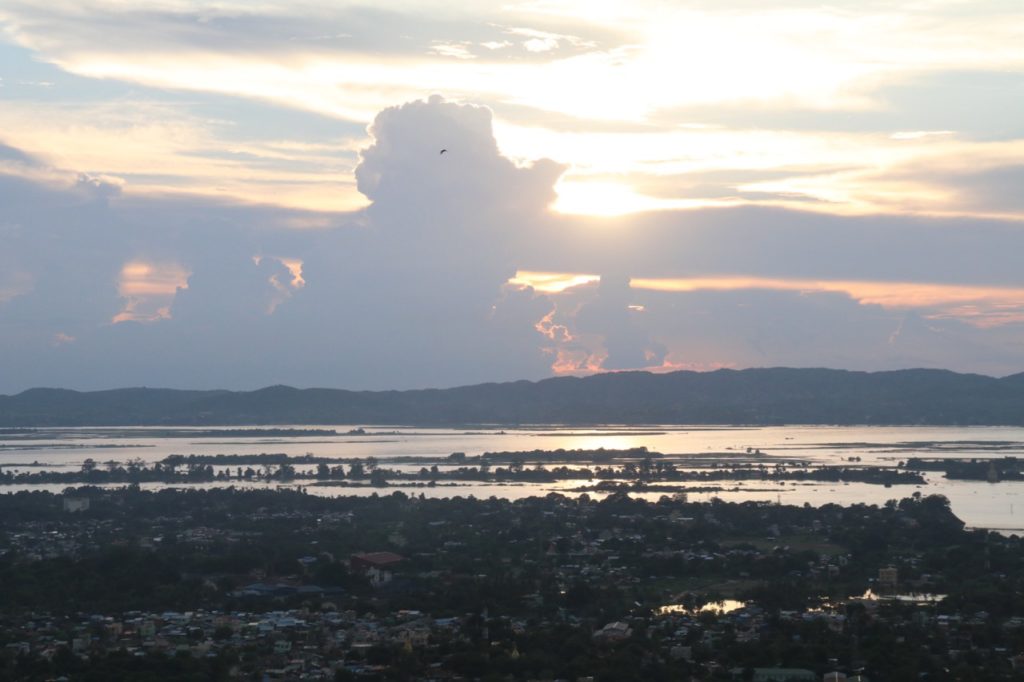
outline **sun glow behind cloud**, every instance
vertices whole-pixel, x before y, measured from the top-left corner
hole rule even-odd
[[[536,291],[543,293],[560,293],[570,288],[599,281],[599,275],[572,273],[559,273],[528,271],[517,271],[516,276],[507,281],[511,285],[532,288]]]
[[[646,196],[636,192],[628,186],[621,183],[583,180],[575,181],[563,179],[556,188],[558,196],[552,207],[553,210],[566,214],[614,217],[636,212],[700,207],[736,205],[738,201],[702,199],[698,200],[668,199]]]

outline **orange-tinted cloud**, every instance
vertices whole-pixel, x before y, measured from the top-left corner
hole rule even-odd
[[[602,351],[591,352],[584,348],[579,347],[575,348],[561,348],[553,350],[555,357],[551,367],[554,374],[559,375],[590,374],[602,371],[602,366],[607,354]]]
[[[306,282],[303,276],[303,260],[298,258],[270,257],[286,269],[291,278],[282,282],[281,273],[273,273],[268,279],[275,292],[267,306],[267,314],[273,314],[277,307],[292,296],[294,292],[305,287]],[[254,264],[259,265],[263,260],[263,256],[257,256],[253,258]]]
[[[4,274],[3,278],[0,282],[0,304],[25,294],[31,291],[33,287],[33,279],[28,273],[22,272],[9,272]]]
[[[553,309],[535,324],[535,329],[552,341],[561,342],[568,342],[573,340],[573,336],[565,325],[554,322],[554,318],[557,312],[557,308],[551,308]]]
[[[118,285],[118,293],[125,301],[124,307],[112,320],[114,324],[127,321],[150,322],[171,317],[170,306],[178,290],[187,288],[190,272],[177,263],[157,263],[138,260],[126,263],[122,268]]]
[[[921,309],[930,317],[953,317],[977,326],[992,326],[1024,320],[1024,288],[908,282],[839,280],[818,280],[727,276],[687,278],[635,278],[630,281],[633,288],[667,292],[690,292],[702,290],[766,289],[805,292],[836,292],[845,294],[865,305],[873,304],[892,309]]]

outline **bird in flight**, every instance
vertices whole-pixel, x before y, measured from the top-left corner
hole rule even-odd
[[[447,149],[443,149],[438,153],[442,155],[448,151]]]

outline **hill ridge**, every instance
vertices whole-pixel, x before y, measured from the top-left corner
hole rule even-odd
[[[450,388],[370,391],[324,388],[300,389],[279,384],[250,391],[172,389],[139,387],[84,392],[58,388],[33,388],[14,395],[0,396],[0,426],[93,426],[291,424],[407,424],[411,425],[528,424],[709,424],[1024,425],[1024,373],[999,378],[927,368],[870,372],[840,369],[771,367],[707,372],[681,371],[662,373],[639,371],[610,372],[584,377],[552,377],[536,381],[491,382]]]

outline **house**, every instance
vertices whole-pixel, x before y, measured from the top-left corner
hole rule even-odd
[[[755,668],[752,679],[756,682],[796,682],[805,680],[810,681],[817,680],[817,677],[813,671],[804,669],[776,668]],[[737,670],[733,674],[743,671]]]
[[[593,634],[593,639],[598,642],[611,643],[622,641],[629,638],[632,634],[632,630],[627,623],[619,621],[609,623]]]
[[[878,574],[878,586],[884,591],[895,591],[898,583],[898,569],[892,566],[888,566],[879,569]]]
[[[382,552],[362,553],[351,555],[350,564],[353,571],[366,575],[373,586],[383,585],[391,581],[394,568],[405,558],[393,552]]]
[[[71,513],[88,511],[90,507],[90,499],[86,497],[73,497],[64,495],[63,498],[63,511]]]

